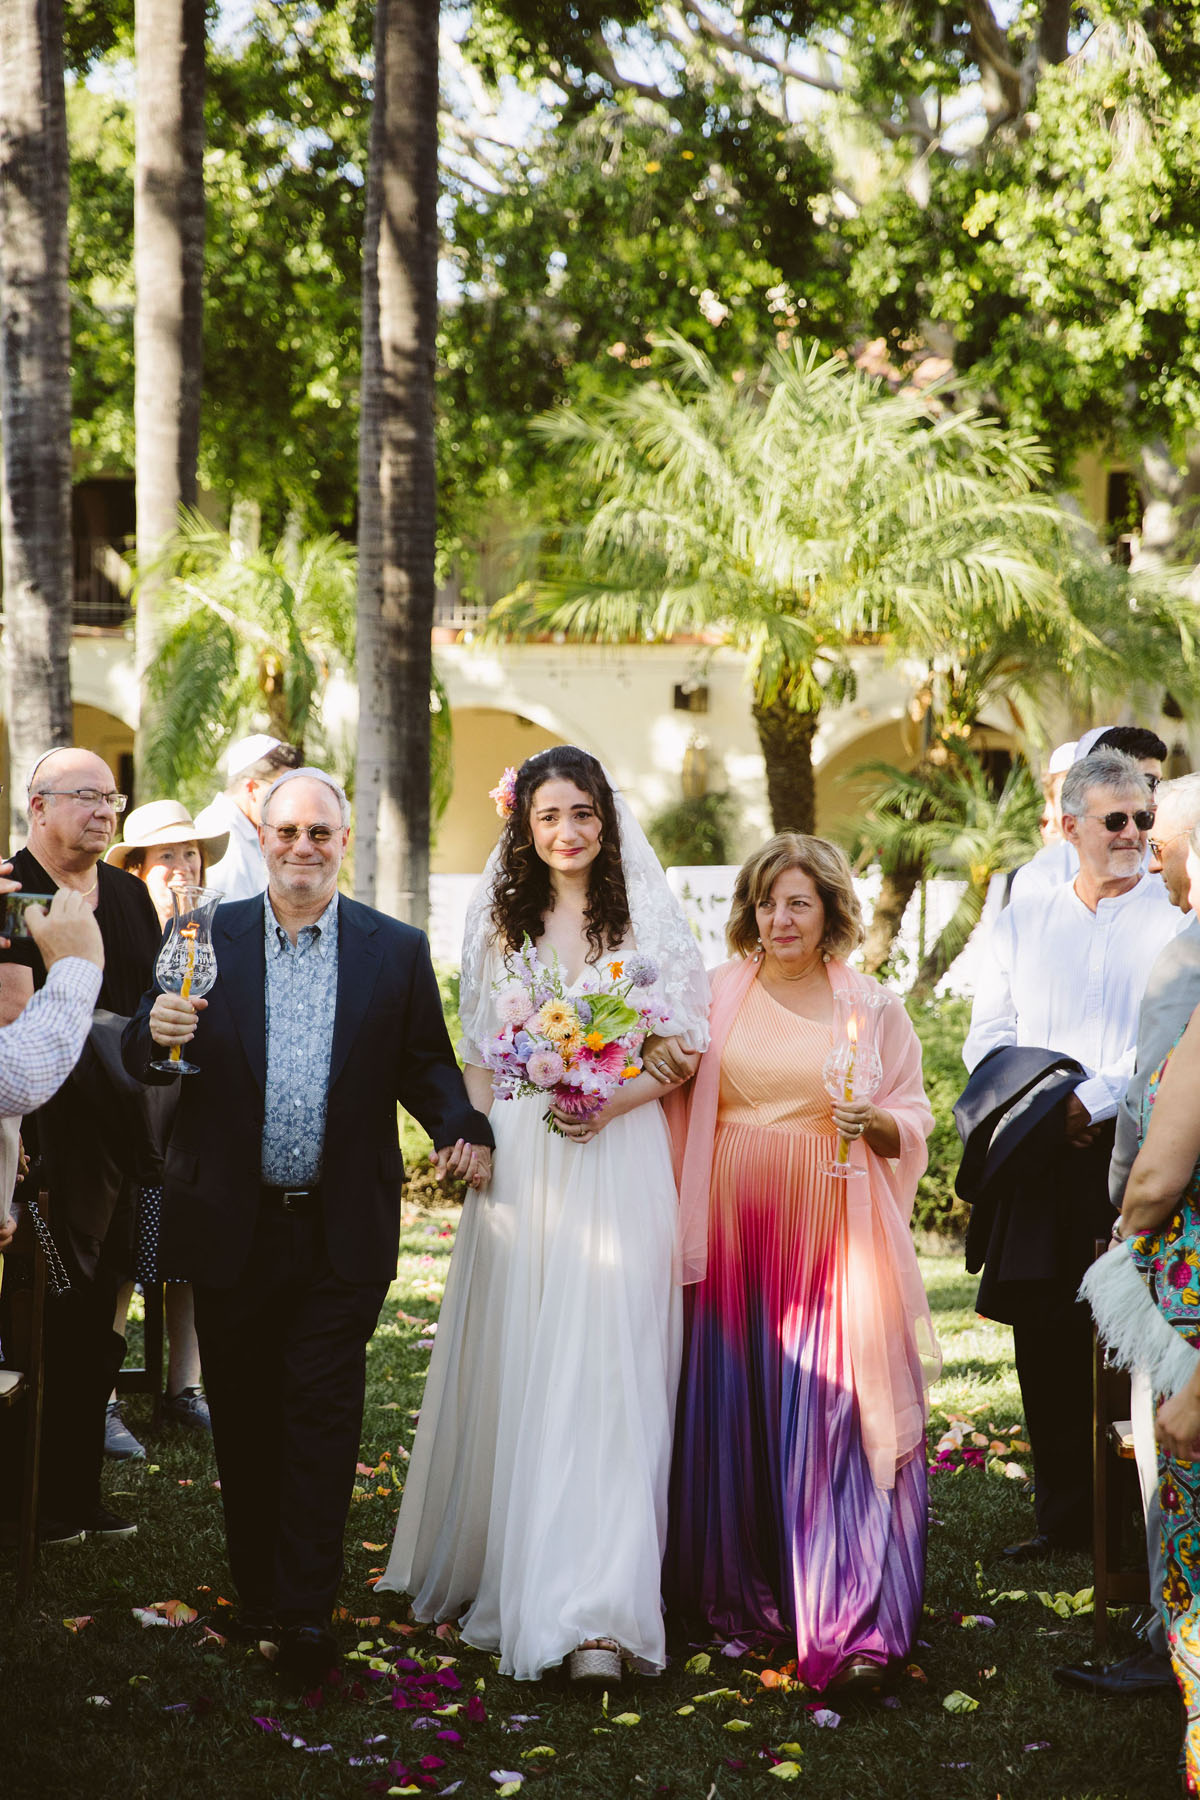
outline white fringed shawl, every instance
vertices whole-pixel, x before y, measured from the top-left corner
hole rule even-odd
[[[1156,1399],[1174,1395],[1188,1382],[1200,1360],[1200,1351],[1169,1323],[1156,1304],[1148,1284],[1133,1260],[1129,1241],[1114,1244],[1090,1266],[1079,1288],[1079,1298],[1090,1305],[1097,1331],[1111,1362],[1120,1368],[1146,1370],[1152,1382]]]

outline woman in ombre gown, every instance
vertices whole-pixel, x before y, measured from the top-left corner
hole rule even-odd
[[[702,1276],[691,1289],[673,1472],[668,1589],[681,1609],[729,1637],[794,1640],[799,1678],[812,1688],[875,1686],[910,1650],[922,1604],[927,1510],[924,1440],[927,1383],[936,1372],[936,1346],[908,1224],[933,1118],[922,1087],[920,1044],[898,999],[883,1006],[877,1036],[884,1081],[874,1101],[830,1102],[822,1082],[838,988],[881,991],[842,960],[862,938],[861,918],[845,856],[821,839],[781,833],[739,871],[726,938],[734,957],[713,976],[712,1040],[689,1095],[686,1143],[676,1134],[684,1275]],[[840,1181],[822,1171],[836,1153],[839,1130],[863,1176]]]

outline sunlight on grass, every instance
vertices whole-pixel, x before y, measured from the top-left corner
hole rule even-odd
[[[310,1706],[281,1688],[263,1658],[203,1636],[228,1616],[229,1586],[210,1448],[179,1432],[153,1436],[145,1398],[130,1397],[127,1415],[150,1452],[147,1463],[109,1467],[105,1486],[141,1523],[137,1540],[44,1555],[35,1603],[6,1633],[4,1800],[42,1800],[50,1792],[107,1800],[156,1794],[184,1767],[189,1800],[367,1800],[368,1791],[456,1792],[459,1800],[482,1800],[498,1791],[493,1770],[523,1777],[520,1792],[547,1800],[767,1800],[781,1790],[772,1759],[798,1764],[803,1791],[827,1800],[1157,1800],[1173,1794],[1177,1706],[1167,1697],[1105,1707],[1053,1685],[1053,1666],[1091,1653],[1091,1617],[1059,1617],[1030,1590],[1021,1601],[997,1597],[1022,1587],[996,1557],[999,1546],[1032,1530],[1032,1506],[989,1445],[1021,1423],[1009,1332],[974,1315],[975,1284],[954,1257],[921,1259],[947,1367],[933,1394],[930,1445],[936,1446],[956,1413],[984,1439],[982,1463],[930,1475],[931,1523],[926,1607],[910,1669],[898,1675],[892,1705],[845,1703],[835,1730],[816,1723],[812,1696],[772,1677],[787,1650],[725,1658],[720,1647],[670,1621],[671,1666],[659,1681],[627,1680],[610,1697],[575,1693],[559,1674],[532,1685],[501,1680],[491,1658],[460,1645],[453,1630],[411,1629],[402,1597],[373,1592],[390,1544],[453,1239],[454,1211],[407,1212],[399,1269],[370,1352],[363,1445],[347,1533],[340,1636],[349,1656],[344,1681]],[[446,1683],[442,1716],[392,1704],[396,1646],[412,1663],[394,1691],[417,1698],[441,1663]],[[1038,1568],[1036,1581],[1049,1595],[1079,1592],[1091,1581],[1087,1559],[1073,1556]],[[142,1628],[132,1610],[174,1598],[198,1609],[198,1621],[178,1630]],[[973,1711],[946,1710],[955,1694],[977,1703]],[[427,1715],[448,1737],[415,1727]],[[687,1666],[698,1654],[710,1660],[704,1673]]]

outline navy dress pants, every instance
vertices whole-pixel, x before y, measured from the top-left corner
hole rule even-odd
[[[343,1568],[343,1539],[360,1447],[365,1381],[365,1353],[390,1283],[352,1284],[340,1279],[329,1262],[319,1205],[294,1215],[263,1207],[247,1268],[230,1288],[195,1287],[195,1316],[222,1495],[230,1566],[243,1608],[267,1612],[282,1625],[329,1621]]]

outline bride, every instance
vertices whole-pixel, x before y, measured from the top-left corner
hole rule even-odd
[[[639,825],[595,758],[575,747],[538,752],[517,771],[506,825],[467,915],[460,1000],[468,1090],[475,1105],[489,1113],[497,1141],[493,1181],[465,1200],[390,1561],[378,1587],[410,1593],[419,1620],[459,1619],[466,1642],[499,1655],[501,1673],[531,1680],[569,1656],[572,1677],[618,1679],[621,1653],[647,1670],[666,1662],[660,1584],[681,1324],[680,1292],[674,1272],[677,1200],[659,1082],[646,1072],[624,1084],[598,1114],[584,1120],[559,1114],[560,1136],[547,1130],[542,1099],[496,1102],[477,1047],[500,1030],[494,991],[527,933],[543,963],[559,962],[565,987],[579,992],[598,985],[600,961],[638,951],[659,964],[657,999],[683,1049],[697,1053],[707,1045],[707,983],[694,938]]]

